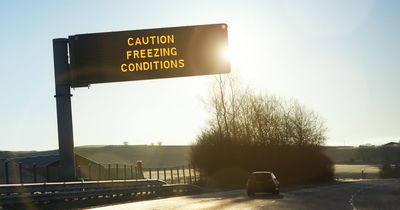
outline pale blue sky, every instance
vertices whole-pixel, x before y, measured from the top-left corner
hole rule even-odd
[[[327,145],[356,145],[368,143],[377,144],[400,140],[400,23],[400,1],[349,0],[333,1],[143,1],[19,1],[5,0],[0,2],[0,95],[0,150],[42,150],[58,148],[52,51],[52,39],[76,34],[202,24],[223,22],[228,24],[230,50],[232,55],[232,71],[243,81],[259,91],[281,96],[285,98],[295,98],[321,115],[329,129]],[[145,144],[161,141],[165,144],[191,144],[202,129],[206,126],[208,115],[205,105],[200,101],[207,98],[211,76],[92,85],[90,89],[78,88],[72,91],[72,101],[75,145],[118,144],[127,141],[131,144]]]

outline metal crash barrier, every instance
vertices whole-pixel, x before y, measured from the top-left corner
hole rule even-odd
[[[105,200],[108,203],[120,200],[127,200],[142,199],[156,197],[164,197],[176,195],[183,195],[199,193],[202,191],[200,187],[188,184],[168,184],[163,181],[155,179],[144,179],[140,180],[96,181],[42,183],[22,184],[14,184],[0,185],[0,207],[14,207],[18,208],[18,206],[28,204],[40,205],[44,206],[49,205],[49,206],[57,204],[63,206],[72,204],[80,206],[80,204],[85,205],[84,203],[90,205],[103,203]]]

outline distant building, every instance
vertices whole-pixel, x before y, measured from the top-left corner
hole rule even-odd
[[[0,183],[7,183],[7,179],[6,172],[8,175],[8,183],[20,183],[22,177],[22,182],[26,183],[30,183],[35,181],[38,182],[51,182],[58,181],[59,155],[46,155],[44,156],[18,157],[14,158],[8,158],[0,159]],[[89,169],[94,168],[93,166],[104,168],[96,162],[85,157],[75,154],[75,159],[77,170],[77,176],[78,178],[82,177],[87,179],[90,174]]]

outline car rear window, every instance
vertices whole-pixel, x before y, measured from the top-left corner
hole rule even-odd
[[[271,180],[271,175],[268,173],[258,173],[256,174],[252,174],[252,177],[256,180],[262,181],[263,180]]]

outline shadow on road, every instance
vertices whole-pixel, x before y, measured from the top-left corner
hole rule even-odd
[[[250,199],[263,199],[267,200],[271,199],[275,200],[276,199],[283,199],[284,196],[281,194],[277,195],[266,193],[258,193],[252,196],[249,196]]]

